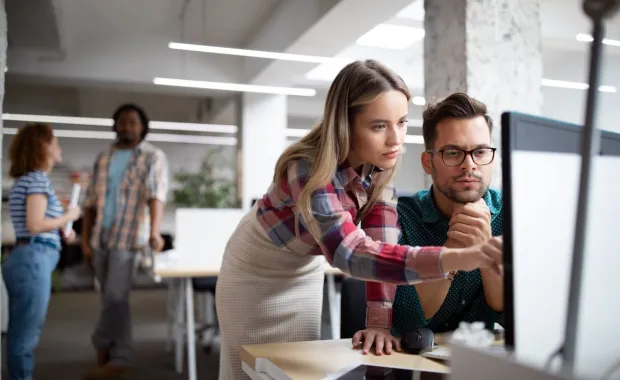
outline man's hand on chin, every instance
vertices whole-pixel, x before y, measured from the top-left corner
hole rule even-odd
[[[456,205],[454,209],[452,217],[449,224],[448,238],[458,241],[467,247],[486,242],[492,237],[491,222],[491,214],[484,200],[481,199],[476,202]]]

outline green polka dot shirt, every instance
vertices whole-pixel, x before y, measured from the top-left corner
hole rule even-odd
[[[496,322],[503,325],[503,313],[496,312],[486,304],[480,271],[475,270],[468,272],[459,272],[452,282],[444,302],[433,317],[426,319],[415,287],[411,285],[397,287],[395,298],[393,305],[392,334],[396,336],[402,336],[405,332],[416,328],[425,327],[436,333],[456,330],[460,321],[472,322],[477,321],[483,321],[489,329]],[[442,246],[447,239],[447,234],[449,227],[449,218],[442,214],[435,205],[431,189],[421,191],[410,197],[401,197],[398,201],[398,215],[399,223],[402,229],[402,234],[399,244],[414,246]],[[502,196],[499,190],[489,189],[485,195],[484,199],[491,213],[492,235],[497,236],[502,235]]]

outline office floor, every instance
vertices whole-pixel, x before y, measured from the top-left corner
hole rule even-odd
[[[66,292],[52,295],[47,320],[36,355],[35,380],[80,380],[86,372],[93,368],[94,354],[90,341],[90,335],[98,313],[98,295],[92,291]],[[134,372],[131,379],[167,380],[188,379],[186,374],[177,374],[174,370],[174,353],[165,351],[166,330],[166,290],[157,290],[137,290],[132,293],[131,304],[133,316],[133,332],[135,343]],[[219,354],[206,355],[199,347],[197,351],[198,375],[201,380],[218,379]],[[329,331],[328,311],[324,310],[322,330],[325,338],[329,338]],[[4,370],[6,368],[3,357],[3,371],[2,378],[8,378]]]

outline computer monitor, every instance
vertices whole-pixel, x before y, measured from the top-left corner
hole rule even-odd
[[[502,170],[504,213],[504,287],[505,335],[506,347],[513,349],[518,359],[542,367],[550,357],[563,343],[565,331],[577,207],[581,158],[581,126],[530,115],[509,112],[502,115]],[[605,272],[613,279],[609,265],[620,262],[618,243],[608,240],[617,233],[620,222],[620,203],[610,194],[620,186],[620,135],[604,131],[602,135],[600,156],[596,158],[593,173],[588,229],[580,299],[577,356],[576,371],[585,374],[595,374],[594,363],[610,365],[611,355],[620,356],[620,317],[620,298],[608,287],[593,288]],[[606,321],[604,326],[597,323],[596,316],[601,322]],[[619,332],[603,331],[614,328]],[[596,290],[601,292],[596,300]]]

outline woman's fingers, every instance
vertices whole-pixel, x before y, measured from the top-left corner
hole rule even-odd
[[[375,341],[376,333],[372,331],[366,331],[366,333],[364,339],[362,348],[362,352],[364,355],[368,353],[371,349],[374,342]]]
[[[375,339],[375,351],[378,356],[380,356],[383,354],[384,350],[385,340],[384,336],[377,334],[374,339]]]
[[[366,330],[360,330],[355,333],[352,339],[352,344],[354,349],[356,349],[360,346],[359,345],[361,341],[362,343],[365,331]]]

